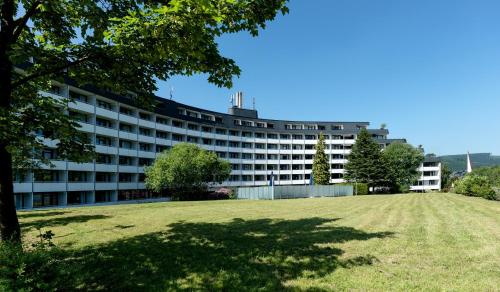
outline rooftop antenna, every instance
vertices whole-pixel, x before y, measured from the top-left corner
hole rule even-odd
[[[232,95],[234,94],[230,95],[230,100],[229,101],[231,106],[234,107],[234,95]]]
[[[170,100],[174,99],[173,98],[174,87],[172,85],[170,88]]]
[[[253,110],[255,110],[255,97],[253,97]]]

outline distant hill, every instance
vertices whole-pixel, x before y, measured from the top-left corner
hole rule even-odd
[[[494,156],[489,153],[474,153],[470,155],[473,168],[488,166],[493,166],[500,165],[500,156]],[[452,171],[466,171],[466,154],[461,154],[459,155],[451,155],[439,156],[440,160],[448,165]]]

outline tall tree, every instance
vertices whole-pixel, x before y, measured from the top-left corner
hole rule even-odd
[[[278,12],[287,13],[286,0],[167,0],[163,1],[151,0],[0,0],[0,166],[0,231],[2,240],[9,239],[20,241],[20,231],[14,204],[12,168],[17,164],[42,158],[38,150],[44,148],[44,140],[35,134],[42,132],[46,138],[59,141],[58,150],[60,157],[78,161],[89,159],[92,148],[88,146],[88,140],[76,130],[76,124],[69,118],[63,115],[68,100],[40,95],[39,90],[49,89],[52,80],[65,82],[69,79],[81,86],[89,84],[121,94],[132,94],[140,106],[152,105],[151,100],[156,87],[156,80],[166,80],[173,75],[206,74],[209,82],[219,86],[232,87],[232,77],[240,74],[240,69],[232,59],[221,56],[216,39],[224,33],[247,31],[255,37]]]
[[[325,141],[324,134],[320,133],[318,141],[316,145],[316,153],[314,158],[312,171],[313,179],[314,184],[323,185],[328,185],[330,181],[329,160],[325,152]]]
[[[394,191],[404,192],[408,191],[410,186],[417,178],[419,174],[418,168],[424,159],[423,152],[409,144],[400,142],[394,142],[385,148],[383,152],[383,157],[387,170],[387,177]]]
[[[363,128],[359,132],[355,143],[353,146],[346,165],[345,166],[345,172],[344,177],[347,181],[359,183],[366,183],[369,187],[380,186],[384,185],[387,180],[387,171],[383,160],[380,146],[371,136],[367,130]]]

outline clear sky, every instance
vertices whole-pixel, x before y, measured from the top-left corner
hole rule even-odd
[[[442,155],[470,152],[490,152],[500,155],[500,1],[494,0],[290,0],[290,14],[275,19],[256,39],[243,32],[220,38],[220,49],[223,54],[236,60],[242,70],[241,77],[235,80],[233,89],[222,89],[208,83],[205,76],[176,77],[160,84],[159,95],[167,98],[172,85],[176,101],[220,112],[226,112],[230,94],[236,91],[244,91],[245,106],[250,107],[254,96],[260,117],[276,119],[342,121],[370,121],[373,128],[387,123],[392,138],[404,137],[414,145],[423,144],[426,151]]]

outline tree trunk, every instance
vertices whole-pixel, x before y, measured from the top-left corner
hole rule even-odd
[[[0,140],[0,237],[2,241],[9,240],[16,242],[20,242],[20,228],[17,216],[15,205],[13,189],[13,179],[12,158],[11,154],[7,151],[8,142],[5,138]],[[0,40],[0,110],[7,111],[11,108],[12,90],[12,64],[9,58],[8,54],[10,46],[8,45],[10,40],[8,36],[13,32],[8,22],[12,20],[11,12],[13,8],[11,1],[6,1],[2,7],[2,14]],[[10,121],[4,121],[6,124]]]

